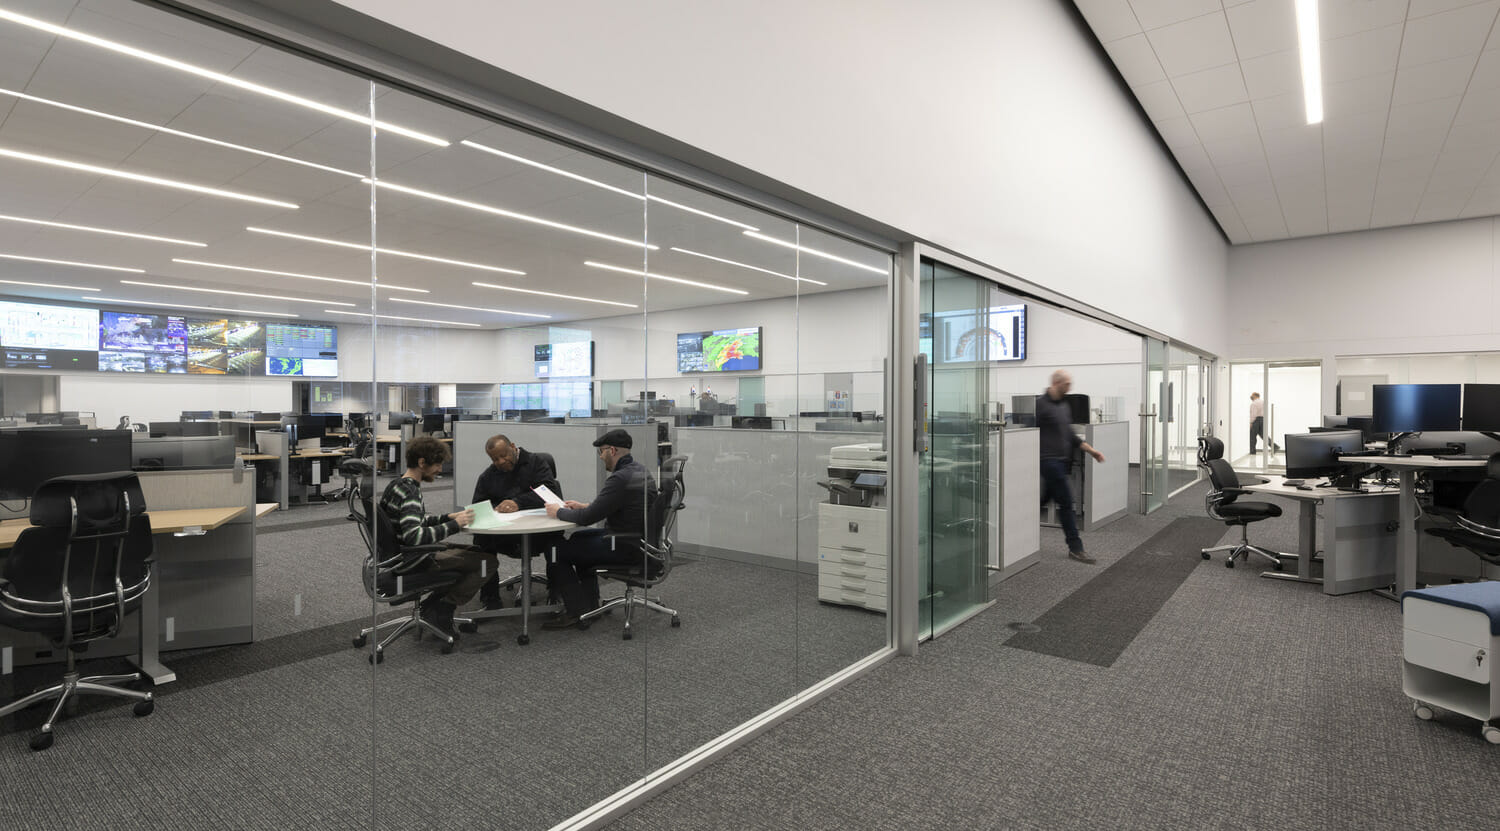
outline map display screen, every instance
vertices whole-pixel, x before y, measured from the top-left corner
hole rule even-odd
[[[265,341],[266,373],[272,376],[333,377],[338,376],[337,327],[299,324],[269,323],[266,327]]]
[[[762,368],[761,354],[762,327],[739,328],[689,333],[679,333],[677,339],[678,371],[683,373],[758,370]]]

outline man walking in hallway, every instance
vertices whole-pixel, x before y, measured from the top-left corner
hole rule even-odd
[[[1036,424],[1040,432],[1041,501],[1044,506],[1050,500],[1056,504],[1069,552],[1069,558],[1091,565],[1097,561],[1086,552],[1078,530],[1071,491],[1070,472],[1075,450],[1081,449],[1100,463],[1105,462],[1105,456],[1079,437],[1072,428],[1071,408],[1065,397],[1071,388],[1071,375],[1065,370],[1058,369],[1052,374],[1050,386],[1036,400]]]

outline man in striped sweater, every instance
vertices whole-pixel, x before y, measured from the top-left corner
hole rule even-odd
[[[379,507],[396,525],[399,541],[405,546],[434,544],[468,526],[474,519],[473,511],[465,509],[442,516],[427,514],[422,500],[421,483],[433,481],[450,454],[445,444],[425,435],[407,443],[405,457],[407,468],[403,475],[389,484],[382,494]],[[486,571],[493,571],[496,564],[494,555],[465,546],[452,545],[449,549],[434,554],[434,568],[464,572],[464,578],[439,596],[429,597],[422,610],[422,617],[450,636],[456,638],[453,626],[454,613],[458,607],[472,598],[484,582]]]

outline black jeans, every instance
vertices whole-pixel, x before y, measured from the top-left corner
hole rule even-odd
[[[1251,421],[1250,428],[1250,453],[1254,454],[1256,451],[1257,440],[1264,437],[1264,417],[1256,417]]]
[[[1070,470],[1069,463],[1062,459],[1043,458],[1041,462],[1041,502],[1043,506],[1050,500],[1056,503],[1069,552],[1079,552],[1085,550],[1078,531],[1071,492]]]
[[[602,566],[616,565],[625,566],[639,565],[643,559],[639,539],[631,536],[612,536],[608,529],[590,529],[577,531],[558,547],[555,559],[548,557],[547,573],[552,593],[564,602],[567,615],[578,616],[599,606],[600,595],[596,569]]]

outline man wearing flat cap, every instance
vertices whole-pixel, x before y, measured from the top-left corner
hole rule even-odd
[[[543,628],[560,629],[579,625],[579,616],[599,606],[599,590],[596,568],[606,565],[632,565],[640,562],[643,556],[640,545],[645,533],[647,509],[656,495],[656,483],[645,467],[633,459],[630,453],[633,443],[631,435],[623,429],[611,429],[593,442],[609,475],[593,501],[584,504],[573,500],[546,506],[548,516],[588,527],[604,520],[605,528],[585,528],[575,532],[559,546],[547,569],[551,590],[562,599],[565,609],[557,619],[544,623]]]

